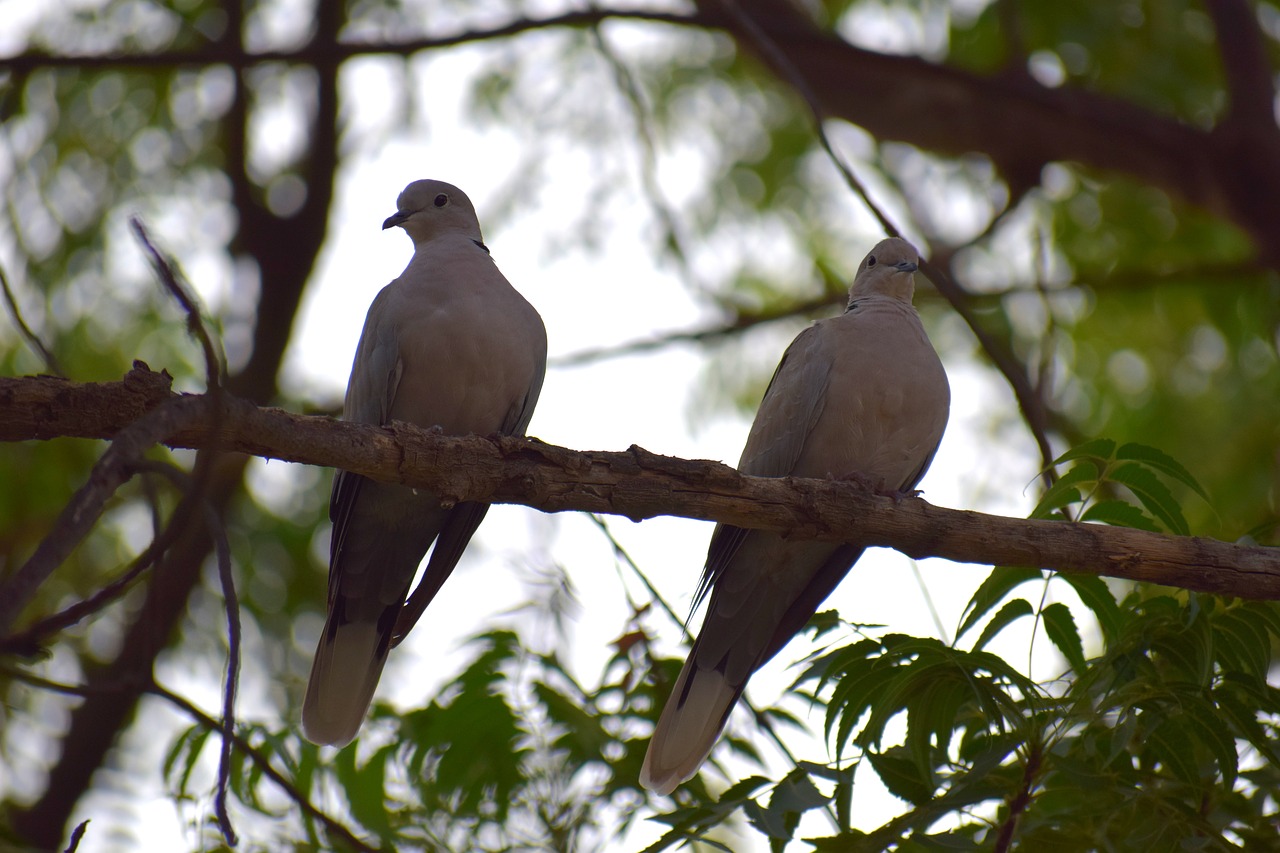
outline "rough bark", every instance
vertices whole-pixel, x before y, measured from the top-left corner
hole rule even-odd
[[[782,532],[799,537],[855,541],[865,545],[892,547],[916,558],[934,556],[960,562],[1019,565],[1108,576],[1255,599],[1280,598],[1280,549],[1242,546],[1199,537],[1183,537],[1101,525],[1009,518],[933,506],[916,497],[897,503],[852,483],[823,480],[748,477],[721,463],[660,456],[635,446],[623,452],[583,452],[550,445],[532,438],[443,436],[403,423],[378,427],[260,407],[241,399],[224,396],[217,434],[203,426],[179,425],[165,441],[172,447],[200,448],[212,441],[228,450],[295,462],[339,467],[382,481],[402,483],[434,492],[447,501],[482,501],[523,504],[546,512],[579,511],[618,514],[635,520],[672,515]],[[177,417],[175,424],[210,423],[213,399],[201,395],[177,396],[168,391],[168,378],[139,366],[121,383],[83,384],[44,377],[0,380],[0,441],[65,437],[108,438],[131,424],[131,417],[163,405],[205,413],[205,418]]]

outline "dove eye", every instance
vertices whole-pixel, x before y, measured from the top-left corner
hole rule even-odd
[[[877,261],[874,255],[869,255],[866,264],[867,268],[870,268],[876,265]]]
[[[442,192],[436,196],[434,200],[434,205],[438,208],[444,207],[448,202],[448,196]]]

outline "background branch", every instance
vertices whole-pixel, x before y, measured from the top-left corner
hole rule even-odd
[[[44,362],[49,373],[58,376],[66,376],[56,357],[26,322],[4,269],[0,265],[0,285],[6,305],[15,326],[23,337]]]
[[[243,753],[251,763],[288,796],[306,816],[322,824],[331,836],[352,850],[373,852],[377,850],[356,837],[349,828],[314,805],[297,786],[272,765],[270,759],[237,733],[232,732],[229,736],[234,747]],[[68,684],[41,678],[23,670],[0,665],[0,672],[33,687],[63,694],[88,698],[106,693],[120,692],[120,686],[101,686]],[[144,692],[162,699],[183,711],[198,724],[209,730],[223,732],[223,727],[218,720],[207,714],[187,699],[158,684],[151,683]],[[86,821],[79,826],[73,840],[82,834]]]

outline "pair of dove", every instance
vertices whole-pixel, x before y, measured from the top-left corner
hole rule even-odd
[[[540,316],[500,273],[484,244],[473,205],[464,193],[444,181],[424,180],[409,184],[383,228],[402,227],[414,241],[414,255],[404,272],[377,295],[368,313],[349,380],[343,418],[382,426],[399,419],[451,435],[525,434],[545,375],[547,338]],[[845,313],[807,327],[787,349],[762,400],[738,467],[749,475],[853,478],[896,494],[914,489],[935,455],[949,414],[947,377],[912,304],[917,251],[903,239],[891,238],[879,242],[858,268]],[[313,743],[345,746],[359,732],[391,647],[402,640],[449,576],[489,506],[466,502],[445,508],[432,494],[339,471],[334,482],[327,620],[318,643],[302,713],[303,732]],[[863,545],[802,540],[720,524],[713,532],[695,605],[709,593],[708,613],[658,722],[641,771],[641,784],[664,795],[696,773],[715,743],[750,676],[799,632],[860,556]],[[423,579],[409,595],[416,568],[434,541]]]

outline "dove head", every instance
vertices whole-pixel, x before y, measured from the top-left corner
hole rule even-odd
[[[397,212],[383,221],[383,229],[399,226],[412,238],[416,247],[447,233],[459,233],[481,244],[482,237],[475,209],[466,194],[453,185],[438,180],[420,180],[409,184],[397,198]]]
[[[850,291],[850,302],[873,295],[886,295],[910,303],[914,292],[914,273],[918,267],[918,251],[908,242],[900,238],[892,237],[879,242],[862,261]]]

